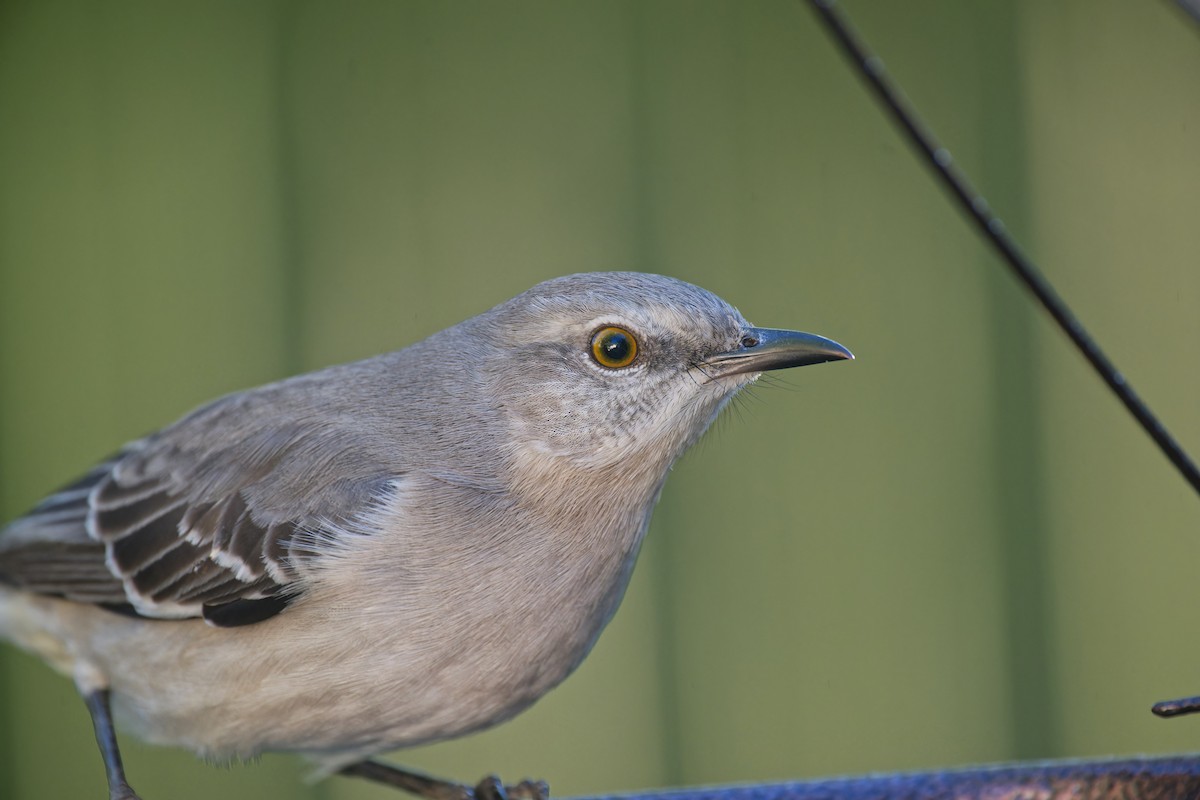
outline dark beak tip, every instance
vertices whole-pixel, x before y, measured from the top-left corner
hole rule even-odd
[[[854,355],[848,351],[844,353],[827,353],[813,359],[809,364],[832,363],[836,363],[844,361],[852,361],[856,360]]]
[[[814,337],[820,342],[811,352],[812,361],[807,362],[812,364],[823,363],[833,363],[841,361],[853,361],[857,358],[849,349],[837,342],[821,337]]]
[[[814,334],[791,330],[754,328],[743,339],[741,349],[719,354],[710,363],[726,375],[756,372],[763,372],[824,363],[856,359],[851,351],[836,341]]]

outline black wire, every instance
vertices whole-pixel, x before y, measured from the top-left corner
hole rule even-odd
[[[949,151],[940,146],[919,120],[911,107],[888,76],[880,59],[871,53],[833,0],[808,0],[846,55],[858,69],[862,77],[959,205],[961,209],[998,251],[1015,275],[1034,295],[1194,490],[1200,494],[1200,472],[1194,462],[1140,398],[1033,263],[1023,255],[985,199],[973,189],[953,163]]]

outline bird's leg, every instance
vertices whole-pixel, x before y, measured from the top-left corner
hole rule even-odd
[[[109,788],[110,800],[138,800],[138,797],[127,782],[116,737],[109,700],[109,691],[105,689],[97,689],[84,694],[84,700],[91,716],[97,742],[100,749],[105,768]]]
[[[459,784],[434,778],[420,773],[403,769],[370,759],[367,759],[347,766],[340,770],[340,774],[363,778],[401,789],[412,794],[432,800],[472,800],[473,792],[469,787]]]
[[[549,790],[546,782],[525,780],[508,788],[495,776],[487,776],[474,788],[461,784],[435,778],[370,759],[366,759],[341,769],[340,774],[364,778],[398,788],[429,800],[549,800]]]

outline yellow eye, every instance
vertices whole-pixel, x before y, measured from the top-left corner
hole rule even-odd
[[[620,369],[628,366],[635,360],[638,350],[637,342],[633,334],[622,328],[610,326],[599,329],[593,336],[591,342],[591,350],[593,358],[599,365],[612,369]]]

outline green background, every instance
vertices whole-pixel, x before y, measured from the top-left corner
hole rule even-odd
[[[1200,691],[1200,639],[1193,634],[1200,539],[1196,499],[944,200],[799,2],[66,2],[0,3],[0,519],[9,520],[102,455],[217,395],[297,372],[404,346],[559,273],[623,267],[672,274],[718,292],[758,324],[818,331],[854,349],[858,362],[800,370],[757,388],[674,469],[624,607],[576,676],[514,722],[465,740],[398,754],[409,765],[471,781],[486,772],[547,777],[558,794],[934,767],[1003,759],[1200,750],[1200,720],[1155,720],[1152,701]],[[1200,36],[1170,2],[864,0],[845,4],[929,122],[1134,383],[1192,450],[1200,450],[1200,80]],[[85,711],[69,682],[9,647],[0,647],[0,798],[103,797],[103,776]],[[306,786],[302,764],[284,755],[224,770],[125,739],[131,782],[149,800],[392,797],[389,790],[343,779]]]

